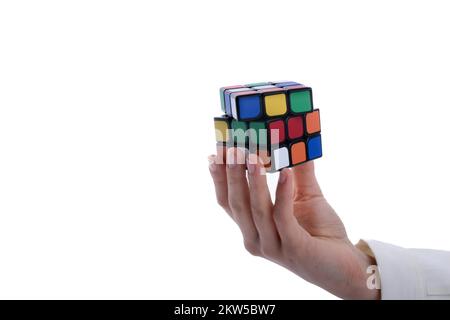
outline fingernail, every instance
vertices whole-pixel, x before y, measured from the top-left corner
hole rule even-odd
[[[227,167],[231,169],[235,167],[236,167],[236,162],[235,149],[233,148],[229,148],[227,151],[227,158],[226,156]]]
[[[250,175],[254,175],[256,171],[256,165],[254,164],[249,164],[251,163],[247,164],[247,168],[248,172]]]
[[[287,176],[286,176],[287,174],[286,169],[282,170],[280,173],[279,180],[279,184],[283,184],[286,180]]]
[[[236,165],[245,165],[246,163],[244,150],[243,152],[241,148],[229,148],[227,152],[227,164],[229,168],[234,168],[238,166]]]
[[[212,155],[208,157],[209,165],[209,170],[212,172],[216,171],[217,167],[215,161],[215,156]]]
[[[266,175],[266,170],[262,165],[260,168],[260,175]]]
[[[245,165],[246,163],[246,158],[245,149],[243,148],[237,147],[239,148],[236,148],[237,164]]]
[[[248,173],[252,175],[256,173],[257,166],[258,162],[258,158],[257,155],[253,154],[250,154],[248,158],[247,165]]]

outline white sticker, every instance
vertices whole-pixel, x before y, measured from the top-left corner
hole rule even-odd
[[[289,166],[289,153],[287,148],[285,147],[281,147],[283,148],[276,149],[271,152],[273,153],[272,160],[272,165],[274,170],[278,170]]]
[[[260,90],[262,89],[277,88],[276,86],[272,85],[262,85],[264,86],[260,86],[252,87],[252,89]]]
[[[228,89],[225,91],[228,93],[240,92],[245,91],[254,91],[250,88],[246,88],[248,87],[244,88],[230,89]]]

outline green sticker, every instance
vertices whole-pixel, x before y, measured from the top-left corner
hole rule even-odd
[[[271,83],[269,82],[258,82],[254,83],[250,83],[245,85],[245,86],[250,87],[261,86],[265,85],[269,85]]]
[[[247,123],[243,121],[238,121],[233,119],[231,123],[231,127],[233,130],[232,135],[233,133],[233,140],[240,145],[245,144],[246,140],[247,128]]]
[[[224,113],[225,113],[225,102],[224,97],[225,93],[224,95],[225,90],[220,89],[220,94],[221,104],[221,108]]]
[[[264,122],[250,122],[249,129],[250,144],[267,144],[267,130],[266,126]]]
[[[311,93],[309,90],[302,90],[304,91],[299,91],[290,93],[289,97],[290,99],[290,106],[292,111],[296,113],[308,112],[312,110]]]

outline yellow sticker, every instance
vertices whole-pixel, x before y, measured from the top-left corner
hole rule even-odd
[[[273,116],[284,115],[287,111],[286,97],[285,94],[273,94],[275,95],[271,95],[265,96],[265,106],[266,112],[268,116]]]
[[[219,142],[227,142],[228,140],[228,126],[226,122],[224,121],[217,121],[216,119],[215,123],[215,127],[216,141]]]

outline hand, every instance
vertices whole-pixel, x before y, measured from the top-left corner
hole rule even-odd
[[[315,176],[313,162],[308,162],[290,169],[283,169],[280,174],[276,194],[276,201],[272,203],[263,167],[259,162],[257,156],[252,154],[246,160],[244,153],[236,148],[229,148],[226,163],[222,165],[216,156],[210,156],[210,170],[215,186],[217,201],[238,225],[243,235],[245,248],[252,254],[266,258],[288,269],[304,279],[342,298],[351,299],[379,299],[379,290],[368,289],[366,283],[369,275],[366,271],[368,266],[375,264],[375,261],[352,244],[348,238],[343,224],[333,209],[324,198]],[[248,172],[248,180],[246,174],[246,165]]]

